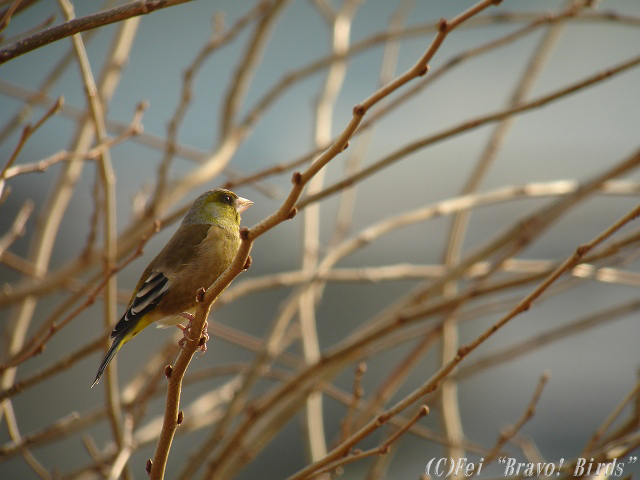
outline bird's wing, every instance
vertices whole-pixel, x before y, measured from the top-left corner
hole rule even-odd
[[[111,339],[130,331],[137,324],[139,319],[158,305],[161,299],[169,289],[170,283],[169,279],[160,271],[152,271],[150,275],[143,281],[133,296],[129,306],[124,314],[114,328],[111,334]]]

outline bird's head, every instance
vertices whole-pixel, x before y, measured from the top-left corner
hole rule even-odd
[[[240,223],[240,214],[254,203],[250,200],[240,197],[231,191],[226,189],[216,189],[211,191],[206,192],[197,198],[184,217],[183,224],[223,224],[233,222],[237,227]]]

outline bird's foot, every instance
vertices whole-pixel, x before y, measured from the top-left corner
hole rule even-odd
[[[193,321],[195,317],[193,314],[187,312],[183,312],[178,315],[190,321],[188,323],[185,327],[181,324],[177,324],[176,327],[182,330],[184,336],[178,343],[179,346],[184,349],[187,339],[192,341],[196,340],[189,336],[189,333],[193,324]]]
[[[208,328],[208,323],[209,322],[205,321],[203,327],[202,335],[200,338],[199,343],[199,347],[198,347],[201,352],[201,356],[202,355],[207,351],[207,342],[209,341]]]
[[[186,312],[183,312],[179,315],[189,320],[189,322],[185,327],[181,324],[175,325],[182,330],[184,335],[182,339],[177,343],[183,350],[188,339],[190,341],[195,341],[196,339],[190,336],[191,331],[195,317],[194,315]],[[209,341],[208,328],[208,322],[205,321],[203,328],[202,336],[200,338],[198,346],[203,355],[206,351],[207,347],[206,343]]]

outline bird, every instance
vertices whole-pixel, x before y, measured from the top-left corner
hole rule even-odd
[[[111,332],[112,343],[98,370],[92,387],[96,385],[107,367],[121,347],[154,321],[160,327],[178,326],[182,329],[186,337],[197,306],[196,293],[201,287],[208,288],[224,272],[234,259],[240,244],[240,214],[253,205],[252,201],[238,196],[230,190],[219,188],[204,193],[197,198],[188,210],[179,227],[165,246],[144,270],[134,290],[124,313]],[[180,324],[186,319],[190,321],[186,328]]]

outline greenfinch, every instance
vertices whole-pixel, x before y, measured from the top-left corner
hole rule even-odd
[[[254,203],[226,189],[215,189],[199,196],[187,212],[179,228],[160,252],[149,264],[138,281],[125,312],[116,325],[110,336],[113,341],[97,372],[92,388],[98,383],[107,366],[122,346],[150,324],[156,322],[159,327],[180,326],[186,334],[189,327],[179,325],[185,318],[191,320],[197,306],[196,297],[197,290],[202,287],[207,288],[224,272],[234,259],[240,244],[240,214]]]

